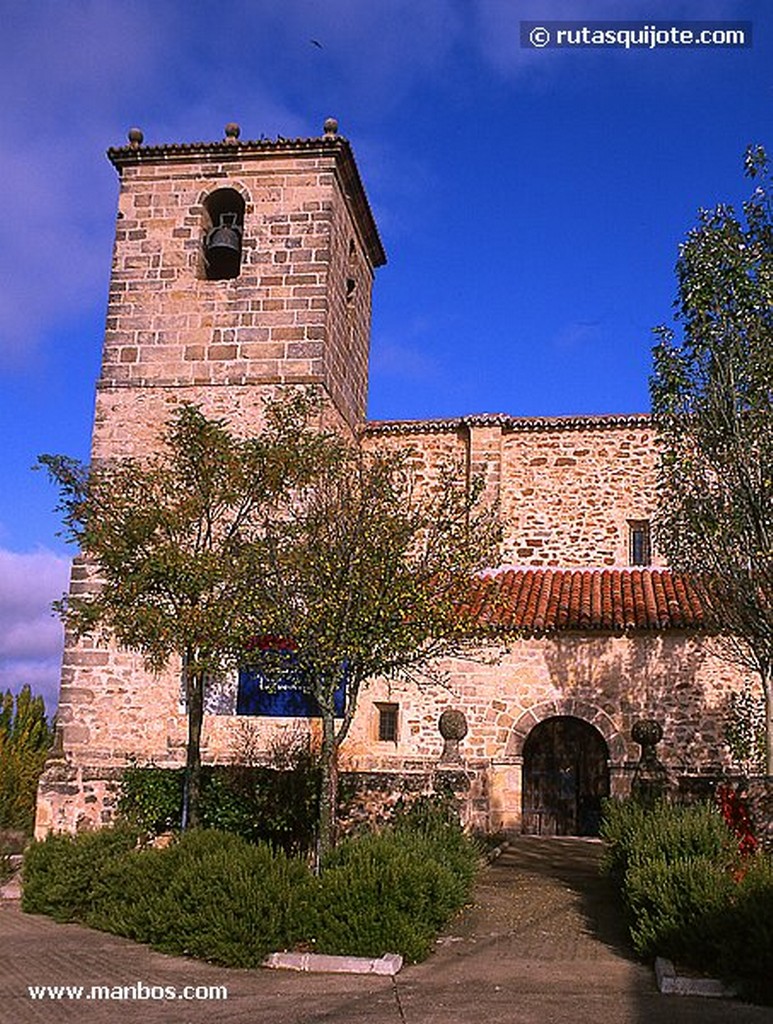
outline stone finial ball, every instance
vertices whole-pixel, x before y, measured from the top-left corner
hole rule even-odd
[[[659,722],[652,719],[637,720],[632,726],[631,735],[634,741],[642,746],[655,745],[660,742],[663,736],[663,729]]]
[[[225,125],[224,131],[226,139],[233,139],[234,141],[239,138],[240,132],[240,127],[238,123],[230,122]]]
[[[468,726],[466,718],[462,711],[453,709],[447,709],[441,715],[439,719],[438,726],[440,733],[444,740],[462,740],[466,735],[468,731]]]
[[[128,139],[131,146],[135,148],[139,147],[143,143],[144,137],[142,130],[136,127],[131,127],[128,132]]]
[[[328,117],[325,121],[323,126],[324,132],[326,136],[335,136],[338,131],[338,120],[332,117]]]

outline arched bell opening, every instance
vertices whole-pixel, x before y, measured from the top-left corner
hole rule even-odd
[[[204,200],[205,222],[205,231],[203,243],[205,276],[209,280],[224,280],[238,277],[241,269],[242,241],[244,223],[245,203],[243,197],[233,188],[222,188],[213,192]]]
[[[522,829],[525,834],[594,836],[599,833],[602,800],[609,795],[609,752],[605,739],[595,727],[582,719],[571,716],[555,716],[538,723],[528,735],[523,748],[523,790]]]

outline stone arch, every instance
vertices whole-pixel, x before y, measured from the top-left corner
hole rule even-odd
[[[550,718],[559,717],[571,717],[580,719],[594,726],[606,741],[612,763],[622,763],[626,758],[627,744],[624,736],[609,714],[597,706],[587,701],[570,697],[538,704],[524,711],[513,724],[505,750],[505,758],[510,759],[518,759],[522,757],[524,744],[529,734],[536,725]]]
[[[203,211],[206,200],[212,193],[224,189],[231,189],[239,194],[247,207],[252,203],[251,193],[248,189],[241,181],[229,179],[215,179],[199,192],[193,212],[200,215]]]
[[[249,252],[253,245],[250,235],[244,236],[244,229],[248,216],[252,210],[252,196],[247,187],[239,180],[219,179],[210,183],[198,193],[196,201],[189,211],[192,223],[197,225],[198,233],[195,244],[189,255],[190,264],[197,278],[206,279],[210,277],[205,256],[204,245],[207,235],[215,225],[213,210],[219,210],[217,195],[225,196],[230,193],[235,198],[234,211],[237,215],[235,219],[239,230],[242,252],[240,252],[239,272],[245,252]],[[225,277],[239,276],[238,272]],[[213,279],[219,279],[219,275],[215,275]]]

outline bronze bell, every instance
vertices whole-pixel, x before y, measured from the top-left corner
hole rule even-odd
[[[224,279],[237,277],[240,267],[242,230],[237,221],[238,214],[232,212],[219,214],[219,223],[208,232],[205,238],[204,245],[208,271],[208,278],[213,279]]]

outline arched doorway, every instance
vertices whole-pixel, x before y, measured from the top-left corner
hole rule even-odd
[[[568,716],[554,716],[536,725],[529,734],[523,747],[523,832],[527,834],[548,835],[597,835],[600,823],[601,799],[609,795],[609,751],[604,738],[594,726],[579,718]]]

